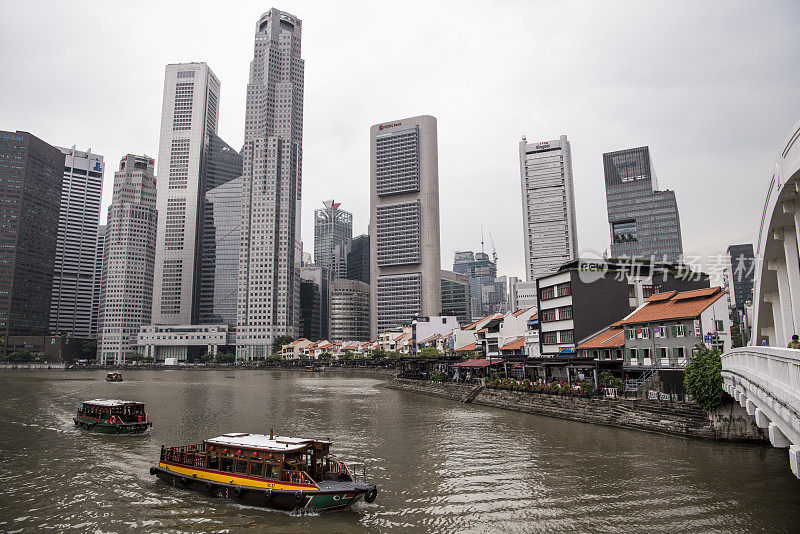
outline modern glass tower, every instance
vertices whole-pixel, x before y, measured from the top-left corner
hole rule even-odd
[[[680,223],[675,193],[669,190],[660,191],[648,146],[603,154],[606,194],[611,240],[611,253],[613,257],[635,257],[675,263],[680,261],[683,253]]]
[[[59,223],[59,212],[65,155],[57,148],[26,132],[0,131],[0,339],[0,353],[5,354],[8,335],[44,335],[48,333],[55,254]]]
[[[92,308],[89,335],[90,338],[97,339],[100,331],[99,318],[100,320],[100,299],[102,280],[102,272],[105,249],[106,225],[99,225],[97,229],[97,239],[95,251],[94,269],[92,291]]]
[[[62,332],[75,337],[88,338],[91,334],[91,325],[96,246],[104,167],[103,156],[87,151],[80,151],[73,148],[59,148],[65,157],[61,195],[60,211],[50,314],[50,333],[54,335]]]
[[[578,257],[577,231],[570,143],[563,134],[559,139],[529,143],[524,136],[519,145],[522,205],[523,212],[526,277],[529,282],[556,270],[562,265]]]
[[[370,221],[372,338],[376,340],[379,333],[403,323],[410,323],[416,316],[438,316],[441,311],[441,278],[437,127],[436,119],[431,116],[419,116],[373,125],[370,130],[371,211]]]
[[[237,329],[237,359],[261,358],[269,355],[273,339],[278,336],[298,337],[301,254],[301,230],[302,149],[304,62],[301,56],[302,22],[291,14],[272,9],[260,17],[256,25],[254,53],[249,75],[244,143],[243,200],[238,288]]]
[[[98,350],[98,359],[100,364],[121,364],[138,350],[136,345],[140,325],[150,324],[153,296],[153,279],[156,243],[156,179],[154,175],[154,161],[151,157],[128,154],[121,160],[119,170],[114,176],[113,195],[108,214],[100,300],[100,340]]]
[[[352,214],[347,211],[340,209],[340,203],[329,200],[323,202],[324,208],[315,210],[314,247],[314,259],[315,265],[330,269],[338,274],[339,268],[335,264],[334,250],[337,245],[345,247],[352,238]]]

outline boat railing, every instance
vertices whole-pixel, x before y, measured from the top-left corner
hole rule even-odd
[[[338,460],[329,459],[329,467],[328,471],[335,473],[339,473],[350,474],[349,470],[347,466],[344,462],[336,461]]]
[[[305,471],[285,470],[281,476],[281,480],[286,482],[307,484],[316,485],[314,481]]]

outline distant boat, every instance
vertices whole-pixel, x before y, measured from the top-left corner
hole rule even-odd
[[[304,370],[306,371],[304,372],[323,372],[324,370],[322,367],[306,366]]]
[[[102,433],[115,434],[142,433],[152,426],[148,415],[144,409],[144,403],[139,402],[111,399],[96,399],[84,402],[73,420],[76,426]]]
[[[295,509],[326,510],[347,508],[363,496],[365,502],[372,503],[377,495],[377,486],[362,480],[358,480],[345,464],[329,454],[330,441],[273,436],[271,431],[269,436],[260,434],[230,433],[193,445],[174,447],[162,447],[159,465],[151,467],[150,474],[176,486],[235,499],[247,504],[289,510]]]
[[[119,382],[123,381],[123,378],[121,373],[117,372],[109,372],[106,377],[106,381],[113,382]]]

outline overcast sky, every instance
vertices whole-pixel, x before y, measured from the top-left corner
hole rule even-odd
[[[501,274],[524,276],[518,141],[525,134],[530,142],[568,136],[572,146],[579,249],[601,252],[609,246],[601,153],[649,144],[660,187],[676,191],[686,252],[722,252],[728,244],[754,241],[775,155],[800,114],[800,1],[633,1],[381,2],[283,1],[87,2],[0,1],[0,129],[29,131],[52,144],[91,150],[106,157],[102,218],[104,222],[117,162],[126,152],[157,156],[164,71],[166,63],[206,61],[221,81],[219,135],[236,149],[242,147],[246,88],[256,20],[272,6],[303,19],[302,55],[306,62],[302,222],[305,251],[313,250],[313,210],[332,197],[354,214],[354,234],[366,233],[369,209],[368,129],[372,124],[427,113],[438,118],[442,263],[451,269],[454,250],[480,249],[480,228],[493,237]]]

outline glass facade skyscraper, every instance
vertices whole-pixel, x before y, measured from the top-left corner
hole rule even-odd
[[[648,146],[603,154],[607,205],[611,239],[611,253],[613,257],[637,257],[674,263],[680,261],[683,253],[680,223],[675,193],[669,190],[660,191]]]
[[[314,259],[315,265],[327,268],[338,274],[339,266],[335,265],[335,256],[334,251],[336,246],[345,247],[352,238],[352,214],[347,211],[340,209],[340,203],[329,200],[322,203],[325,207],[315,210],[314,245]]]
[[[46,335],[48,331],[55,255],[58,231],[61,189],[65,157],[61,151],[27,132],[0,131],[0,336],[4,341],[0,346],[3,356],[9,335]]]

